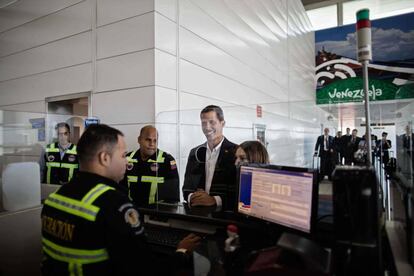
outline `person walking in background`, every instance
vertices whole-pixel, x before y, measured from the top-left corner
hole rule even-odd
[[[386,139],[388,134],[387,132],[382,132],[382,139],[377,141],[376,143],[376,147],[377,155],[380,159],[382,164],[387,165],[389,160],[389,150],[391,147],[391,141]]]
[[[343,141],[342,137],[342,133],[341,131],[337,131],[337,133],[333,140],[334,146],[334,150],[335,164],[340,164],[342,163],[343,153],[343,144],[342,146]]]
[[[345,156],[345,164],[347,165],[351,165],[354,160],[354,154],[358,149],[358,145],[361,139],[361,138],[357,136],[358,131],[355,129],[352,130],[352,134],[351,136],[345,145],[344,158]]]
[[[329,130],[330,129],[326,128],[324,130],[324,134],[318,137],[315,146],[315,151],[314,155],[320,157],[320,172],[319,176],[321,181],[323,179],[325,175],[327,175],[329,180],[331,180],[331,176],[333,169],[333,165],[332,158],[334,150],[334,146],[333,137],[329,135]]]

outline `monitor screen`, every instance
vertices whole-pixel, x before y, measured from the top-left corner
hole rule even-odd
[[[238,206],[238,212],[243,214],[298,230],[308,233],[311,233],[312,218],[317,200],[316,181],[314,181],[314,172],[307,169],[267,165],[263,167],[241,166],[240,171]]]

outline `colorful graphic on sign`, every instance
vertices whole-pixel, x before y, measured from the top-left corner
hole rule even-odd
[[[414,13],[371,21],[372,27],[372,49],[373,61],[368,65],[369,71],[369,95],[371,101],[396,100],[401,99],[414,98]],[[316,104],[333,104],[351,102],[362,102],[364,95],[362,79],[362,65],[356,61],[356,41],[355,24],[315,32],[316,70]]]

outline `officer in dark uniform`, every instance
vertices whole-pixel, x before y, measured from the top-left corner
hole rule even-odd
[[[80,161],[80,171],[73,180],[48,197],[45,201],[41,216],[42,220],[42,241],[44,257],[42,263],[42,275],[140,275],[145,271],[151,271],[154,275],[161,266],[157,264],[146,242],[143,226],[136,208],[121,189],[118,182],[123,178],[127,163],[126,156],[126,147],[123,135],[120,131],[105,125],[90,125],[79,141],[78,150]],[[180,264],[187,260],[186,250],[192,251],[199,241],[200,237],[190,234],[179,243],[177,253],[172,256],[175,264]]]
[[[127,158],[128,162],[125,177],[121,183],[128,188],[128,194],[131,200],[138,206],[146,206],[161,201],[177,202],[180,200],[179,193],[179,178],[175,159],[169,154],[157,148],[157,144],[158,134],[156,128],[150,125],[142,127],[138,140],[140,147],[138,150],[128,153]]]
[[[66,123],[58,123],[55,128],[57,132],[58,141],[54,143],[49,144],[41,155],[40,164],[42,183],[53,184],[64,184],[69,182],[78,170],[79,164],[76,145],[71,143],[69,139],[70,133],[70,126]]]

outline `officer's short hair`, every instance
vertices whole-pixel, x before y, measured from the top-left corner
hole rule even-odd
[[[77,146],[77,151],[79,158],[80,163],[86,163],[92,161],[99,152],[103,147],[107,147],[108,151],[112,152],[113,148],[118,142],[118,135],[124,136],[122,132],[116,129],[104,124],[94,124],[89,126],[79,139]]]
[[[213,111],[215,112],[219,121],[224,121],[224,114],[222,109],[221,108],[221,107],[214,105],[209,105],[204,108],[203,109],[200,113],[200,118],[202,114],[207,113]]]
[[[158,137],[158,132],[156,128],[152,125],[147,125],[141,128],[139,136],[142,136],[146,130],[147,131],[149,129],[155,129],[157,131],[157,135]]]
[[[57,130],[62,127],[65,127],[70,134],[70,128],[69,124],[68,124],[64,122],[61,122],[59,123],[55,126],[55,130]]]
[[[382,132],[382,136],[387,136],[389,134],[386,132]]]

